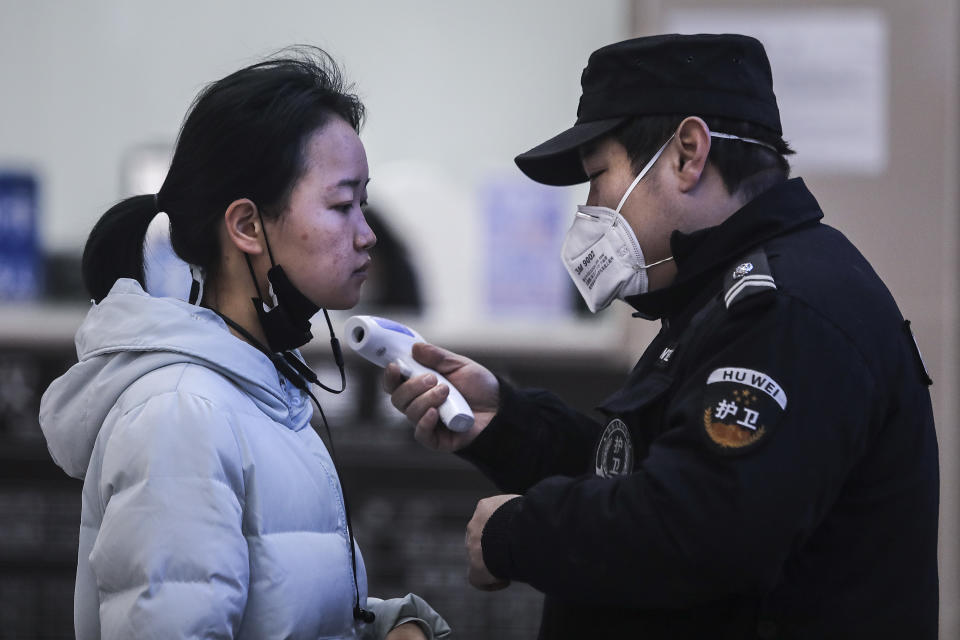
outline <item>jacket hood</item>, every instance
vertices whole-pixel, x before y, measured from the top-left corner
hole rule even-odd
[[[309,402],[290,403],[291,396],[302,393],[291,385],[281,385],[279,375],[270,360],[257,349],[232,335],[220,317],[212,311],[176,299],[150,297],[135,280],[120,278],[102,302],[91,308],[76,335],[78,363],[50,385],[41,398],[40,424],[53,460],[69,475],[80,479],[84,476],[102,423],[123,392],[137,379],[158,368],[184,363],[194,363],[216,371],[241,388],[268,417],[294,430],[307,426],[312,412]]]

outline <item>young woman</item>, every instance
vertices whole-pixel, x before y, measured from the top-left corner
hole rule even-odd
[[[358,134],[364,107],[344,86],[338,69],[322,51],[301,49],[286,57],[255,64],[209,85],[196,99],[182,127],[169,172],[159,193],[124,200],[105,213],[88,238],[83,257],[83,279],[95,303],[76,336],[79,363],[52,384],[43,397],[40,420],[53,458],[70,475],[84,479],[74,621],[78,638],[440,638],[450,632],[443,621],[417,596],[385,601],[367,598],[364,564],[352,537],[349,516],[332,458],[309,422],[313,413],[307,381],[316,381],[295,350],[310,340],[310,318],[321,308],[348,309],[357,303],[376,239],[363,217],[369,168]],[[171,260],[162,260],[164,242],[172,243]]]

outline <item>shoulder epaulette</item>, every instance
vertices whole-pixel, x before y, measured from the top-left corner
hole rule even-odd
[[[776,289],[777,287],[770,269],[765,251],[761,248],[745,256],[731,265],[724,277],[724,305],[729,309],[734,302],[764,292],[769,289]]]

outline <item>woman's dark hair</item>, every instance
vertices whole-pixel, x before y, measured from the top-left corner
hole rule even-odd
[[[98,302],[105,296],[118,278],[134,278],[144,284],[142,243],[149,223],[159,210],[167,213],[171,222],[171,239],[175,252],[186,262],[205,268],[209,278],[214,275],[221,256],[217,230],[227,206],[238,198],[250,198],[264,217],[278,217],[286,208],[293,188],[306,169],[305,148],[310,135],[327,124],[332,116],[340,117],[358,131],[365,113],[360,99],[345,86],[341,72],[330,56],[319,48],[300,46],[281,51],[277,56],[237,71],[205,87],[194,101],[182,125],[168,174],[156,198],[152,194],[127,198],[109,209],[93,227],[82,256],[82,278],[91,297]]]
[[[781,137],[769,129],[746,122],[716,117],[702,117],[710,130],[758,140],[774,147],[775,151],[762,146],[741,141],[712,137],[709,160],[719,171],[727,190],[731,195],[741,189],[746,199],[750,199],[773,184],[789,177],[790,166],[785,156],[795,153]],[[686,116],[666,115],[634,117],[613,132],[614,139],[625,147],[635,172],[639,172],[660,147],[677,129]]]

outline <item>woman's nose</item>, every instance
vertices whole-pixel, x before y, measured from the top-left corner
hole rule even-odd
[[[371,228],[364,218],[361,218],[361,223],[356,238],[356,243],[358,250],[368,250],[375,246],[377,240],[376,236]]]

